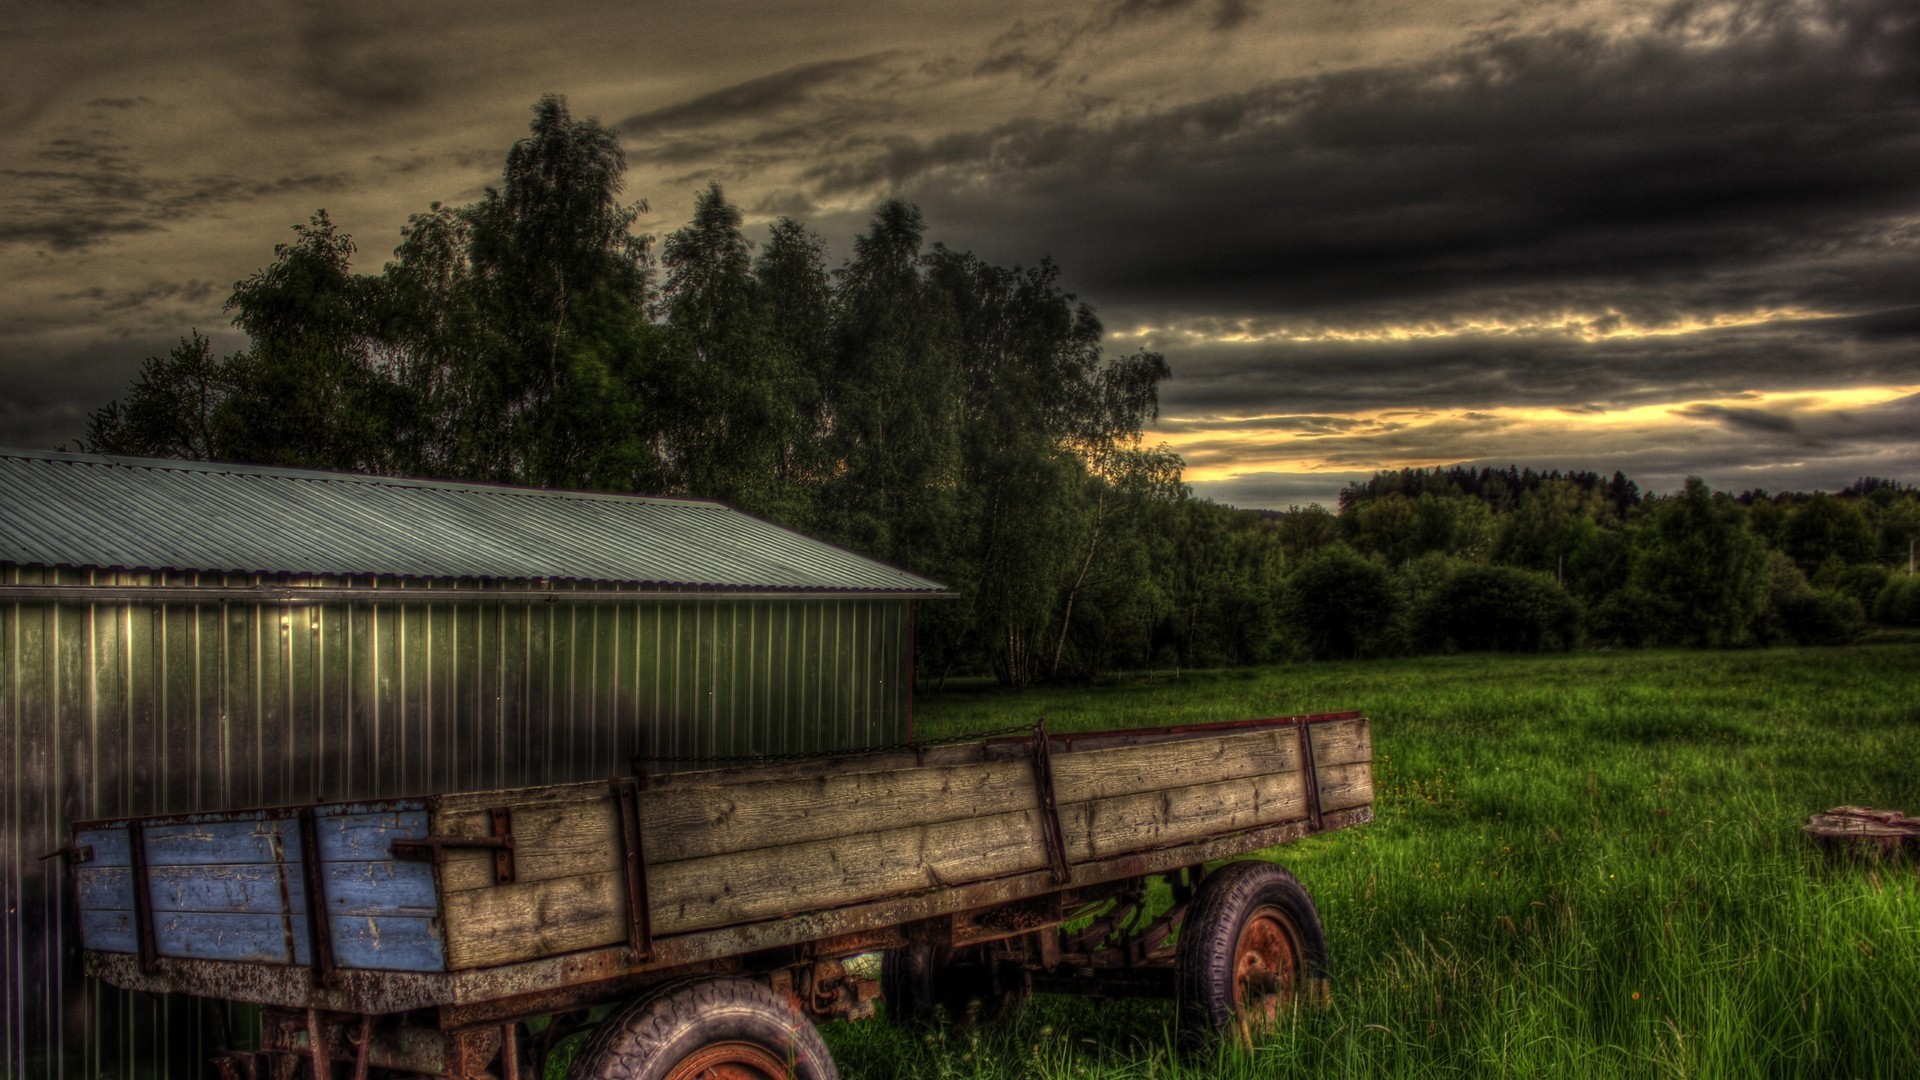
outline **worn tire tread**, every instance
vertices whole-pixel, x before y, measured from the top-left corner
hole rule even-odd
[[[836,1066],[816,1028],[805,1016],[793,1013],[769,988],[755,981],[737,978],[704,978],[669,982],[648,991],[600,1023],[568,1073],[570,1080],[660,1080],[682,1056],[712,1039],[692,1037],[692,1033],[707,1029],[720,1038],[755,1037],[755,1041],[791,1052],[795,1080],[839,1080]],[[776,1037],[788,1041],[785,1047],[766,1040]]]
[[[1176,958],[1175,982],[1181,1046],[1199,1051],[1217,1040],[1222,1029],[1233,1023],[1238,1004],[1233,989],[1232,952],[1241,927],[1253,910],[1270,904],[1288,914],[1300,936],[1303,966],[1294,992],[1313,1000],[1328,977],[1331,957],[1323,925],[1306,888],[1283,866],[1258,860],[1245,860],[1222,867],[1202,880],[1198,896],[1182,923]]]

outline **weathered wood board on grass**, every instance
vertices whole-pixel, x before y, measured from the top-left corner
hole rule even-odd
[[[1804,830],[1808,837],[1829,853],[1874,857],[1920,854],[1920,820],[1894,810],[1844,806],[1811,816]]]
[[[1040,777],[1024,740],[1003,740],[914,751],[651,778],[638,791],[640,848],[653,939],[758,923],[1034,872],[1052,864]],[[325,805],[310,809],[333,961],[340,968],[416,972],[451,972],[518,963],[629,942],[632,932],[619,797],[610,782],[453,794],[372,805]],[[1061,848],[1071,868],[1371,804],[1373,798],[1370,726],[1362,716],[1344,714],[1322,719],[1239,723],[1200,730],[1055,736],[1048,756]],[[84,946],[103,953],[139,951],[132,838],[143,843],[152,952],[158,956],[294,965],[312,963],[307,874],[297,808],[92,823],[76,829],[75,844],[92,850],[78,870]],[[440,842],[439,863],[396,858],[393,842]],[[498,879],[502,829],[511,837],[511,881]]]

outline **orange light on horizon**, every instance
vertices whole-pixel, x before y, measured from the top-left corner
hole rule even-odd
[[[1403,342],[1459,337],[1559,336],[1590,342],[1628,338],[1677,336],[1751,326],[1832,318],[1843,314],[1800,308],[1760,308],[1751,311],[1693,315],[1665,322],[1640,323],[1614,308],[1597,313],[1562,312],[1554,315],[1517,319],[1497,318],[1465,318],[1373,326],[1280,326],[1270,329],[1256,329],[1252,320],[1231,320],[1212,327],[1196,323],[1161,326],[1145,325],[1109,333],[1115,338],[1149,340],[1172,345],[1228,345]]]
[[[1184,456],[1198,450],[1213,460],[1189,461],[1184,479],[1200,482],[1224,480],[1259,472],[1312,473],[1443,466],[1467,460],[1507,456],[1501,445],[1521,438],[1531,443],[1563,437],[1578,446],[1598,435],[1638,433],[1637,442],[1655,441],[1717,423],[1724,410],[1762,410],[1803,420],[1888,403],[1920,392],[1920,385],[1750,393],[1716,398],[1685,400],[1588,411],[1554,407],[1493,407],[1481,409],[1379,409],[1337,414],[1165,417],[1152,436]],[[1377,441],[1381,453],[1364,456],[1366,445]],[[1343,451],[1337,457],[1326,452],[1330,443]]]

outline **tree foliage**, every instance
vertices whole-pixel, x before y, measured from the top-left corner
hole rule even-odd
[[[1604,644],[1728,645],[1848,640],[1863,622],[1920,623],[1908,560],[1920,544],[1920,491],[1870,477],[1837,494],[1716,494],[1696,479],[1672,496],[1646,496],[1622,473],[1470,467],[1384,471],[1341,492],[1338,508],[1242,511],[1190,496],[1179,456],[1148,439],[1170,363],[1159,353],[1106,354],[1099,317],[1067,290],[1051,260],[1007,268],[933,241],[918,207],[894,200],[880,205],[840,266],[806,225],[784,217],[755,232],[717,182],[696,194],[692,219],[655,246],[637,227],[647,204],[625,201],[626,164],[615,132],[550,95],[535,104],[527,135],[507,151],[499,184],[466,207],[435,203],[411,217],[378,274],[355,269],[356,243],[320,209],[233,290],[226,307],[248,346],[222,357],[197,330],[143,366],[124,396],[91,414],[82,446],[94,451],[713,498],[950,584],[958,599],[921,606],[917,647],[922,677],[989,671],[1007,684],[1086,678],[1108,671],[1378,656],[1409,649],[1563,649],[1582,637]]]

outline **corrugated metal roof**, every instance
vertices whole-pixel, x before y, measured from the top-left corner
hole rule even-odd
[[[223,464],[0,449],[0,560],[19,564],[114,569],[459,579],[539,579],[675,587],[935,593],[945,586],[752,517],[716,502],[459,483]]]

